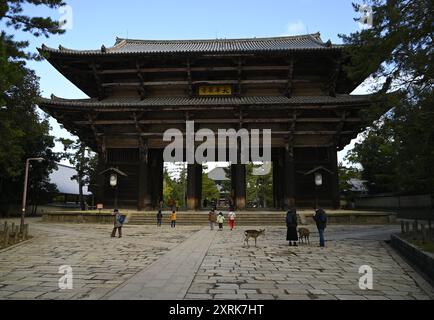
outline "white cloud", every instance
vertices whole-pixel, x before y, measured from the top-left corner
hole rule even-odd
[[[300,20],[299,20],[289,23],[287,31],[287,35],[298,35],[307,33],[307,29],[303,22]]]

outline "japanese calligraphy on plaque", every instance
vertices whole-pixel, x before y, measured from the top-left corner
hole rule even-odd
[[[209,85],[202,85],[198,87],[198,95],[201,96],[225,96],[232,95],[232,87],[229,85],[217,85],[213,86]]]

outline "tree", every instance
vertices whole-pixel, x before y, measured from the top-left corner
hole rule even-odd
[[[208,199],[208,201],[209,201],[215,198],[218,202],[220,198],[220,193],[214,180],[210,179],[207,174],[203,172],[202,175],[202,199]]]
[[[249,162],[246,166],[246,190],[247,202],[249,206],[254,207],[260,207],[264,208],[268,206],[273,203],[273,186],[272,171],[265,175],[258,176],[253,174],[253,168],[261,166]]]
[[[23,6],[29,4],[37,6],[47,6],[52,9],[56,9],[66,4],[60,0],[9,0],[0,2],[0,21],[13,30],[20,30],[31,34],[36,37],[43,36],[48,37],[53,34],[61,34],[65,32],[58,21],[53,20],[49,17],[30,17],[23,14]],[[0,106],[4,105],[7,99],[10,88],[16,86],[28,74],[28,70],[25,68],[26,60],[37,60],[41,58],[38,54],[24,51],[29,45],[29,41],[15,41],[13,35],[9,34],[5,31],[1,31],[0,36],[0,68],[2,71],[0,74]]]
[[[180,205],[185,206],[185,198],[187,179],[187,171],[185,167],[184,163],[175,163],[170,173],[166,166],[164,169],[163,178],[163,195],[164,203],[168,203],[169,199],[173,199],[179,203]]]
[[[57,8],[64,4],[62,1],[50,0],[13,0],[0,2],[0,21],[6,28],[0,32],[0,172],[0,202],[7,205],[18,203],[22,194],[25,162],[28,157],[42,157],[46,159],[41,163],[32,164],[29,180],[29,197],[34,206],[33,212],[36,211],[37,204],[48,200],[50,193],[55,191],[55,186],[49,183],[48,178],[50,171],[56,167],[57,156],[50,149],[54,146],[54,138],[49,135],[49,126],[47,117],[41,118],[36,110],[37,97],[39,96],[39,88],[38,79],[33,71],[26,67],[26,61],[40,59],[37,54],[25,51],[29,44],[28,41],[15,41],[13,34],[8,34],[7,30],[19,30],[30,33],[34,36],[57,34],[63,33],[59,23],[50,18],[38,17],[30,17],[23,14],[23,7],[27,4],[39,6],[47,6],[53,9]]]
[[[352,63],[345,70],[349,76],[355,79],[363,75],[371,74],[382,85],[376,87],[379,104],[375,105],[365,116],[372,121],[384,113],[384,105],[388,106],[389,110],[365,134],[364,140],[356,145],[347,158],[352,162],[361,164],[363,168],[362,177],[368,181],[368,188],[371,193],[384,192],[434,192],[434,173],[432,167],[434,159],[434,133],[432,123],[434,123],[433,100],[434,53],[432,23],[433,2],[428,0],[386,0],[372,0],[367,2],[373,9],[373,27],[342,37],[345,43],[349,45],[347,51]],[[394,90],[394,94],[390,94],[390,90]]]
[[[49,182],[48,176],[51,171],[57,167],[55,162],[59,160],[59,156],[51,151],[54,146],[54,137],[49,135],[50,126],[47,117],[40,117],[36,110],[35,103],[39,93],[38,80],[33,71],[24,68],[25,76],[7,91],[4,101],[6,106],[0,110],[0,203],[8,205],[20,202],[23,188],[25,163],[27,158],[34,157],[41,157],[45,159],[42,163],[32,163],[29,179],[29,203],[33,205],[32,213],[36,212],[37,205],[48,201],[52,193],[56,191],[55,186]]]
[[[62,143],[64,147],[64,151],[61,157],[69,160],[71,164],[76,168],[77,174],[71,177],[71,180],[76,180],[79,185],[79,199],[81,210],[85,210],[86,208],[84,199],[83,194],[83,188],[85,185],[89,185],[92,177],[96,177],[97,164],[98,162],[97,158],[97,154],[91,151],[83,142],[79,141],[73,141],[69,139],[59,138],[58,141]]]

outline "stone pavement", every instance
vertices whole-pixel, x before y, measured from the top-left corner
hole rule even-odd
[[[107,295],[107,299],[147,299],[166,300],[183,299],[200,266],[216,233],[205,230],[201,230],[163,256],[149,267],[135,275],[118,288]]]
[[[226,299],[386,299],[434,299],[434,289],[393,251],[383,240],[388,239],[391,233],[399,230],[398,226],[358,226],[330,225],[326,232],[327,246],[324,250],[317,247],[318,239],[313,225],[307,227],[312,231],[310,246],[288,247],[285,238],[286,229],[282,227],[266,227],[265,236],[258,239],[258,247],[243,245],[243,227],[231,231],[226,227],[223,232],[209,230],[200,226],[177,226],[174,230],[166,225],[160,229],[153,226],[124,226],[124,238],[110,239],[111,225],[83,224],[62,224],[46,223],[31,220],[30,229],[34,238],[22,244],[0,251],[0,299]],[[361,290],[358,285],[360,275],[357,269],[363,264],[373,267],[374,290]],[[70,265],[73,270],[73,290],[59,290],[58,279],[63,275],[58,272],[61,265]]]

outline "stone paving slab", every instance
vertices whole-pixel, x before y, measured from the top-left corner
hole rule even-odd
[[[215,234],[206,229],[198,231],[185,241],[173,249],[147,268],[128,280],[124,284],[108,294],[105,298],[112,300],[127,299],[145,299],[168,300],[183,299],[185,296],[197,271],[201,264],[213,239]],[[229,294],[235,294],[235,290],[222,290],[215,292],[217,299],[220,293]]]
[[[180,226],[173,229],[166,225],[161,228],[154,226],[124,226],[124,238],[110,238],[111,225],[41,223],[37,221],[31,221],[30,229],[34,238],[20,245],[0,251],[0,299],[214,299],[347,300],[417,300],[434,299],[434,288],[428,283],[392,249],[383,241],[389,238],[391,233],[399,231],[399,226],[390,225],[380,226],[331,225],[326,232],[326,249],[317,248],[318,237],[314,225],[306,226],[312,231],[310,245],[304,244],[298,247],[288,247],[285,239],[286,227],[266,226],[265,236],[258,239],[258,247],[243,245],[245,227],[236,227],[234,231],[212,231],[199,226]],[[372,267],[374,274],[374,290],[361,290],[358,286],[358,267],[365,264]],[[73,269],[74,289],[61,291],[58,286],[59,275],[58,268],[62,265],[70,265]]]
[[[156,261],[163,255],[198,231],[201,227],[183,227],[172,229],[168,226],[164,226],[160,229],[150,226],[125,226],[123,232],[124,238],[110,238],[111,225],[89,224],[68,224],[44,223],[30,219],[30,230],[34,238],[19,246],[0,251],[0,299],[100,299],[110,291],[123,283],[131,277]],[[63,275],[58,273],[61,265],[70,265],[73,270],[73,290],[59,290],[58,279]]]
[[[243,228],[237,228],[233,231],[226,230],[218,233],[194,279],[187,296],[199,292],[204,295],[210,295],[214,298],[219,298],[221,287],[234,290],[238,294],[246,294],[248,299],[320,300],[392,300],[401,297],[409,300],[416,299],[434,299],[432,287],[421,278],[417,279],[414,270],[403,261],[398,262],[393,250],[384,243],[397,228],[393,226],[331,226],[326,232],[327,248],[319,248],[316,230],[310,226],[312,232],[310,245],[304,244],[297,247],[289,247],[285,241],[286,229],[277,227],[266,227],[265,236],[258,239],[258,247],[243,245]],[[359,268],[362,264],[372,266],[374,274],[374,290],[360,290],[359,285]]]

